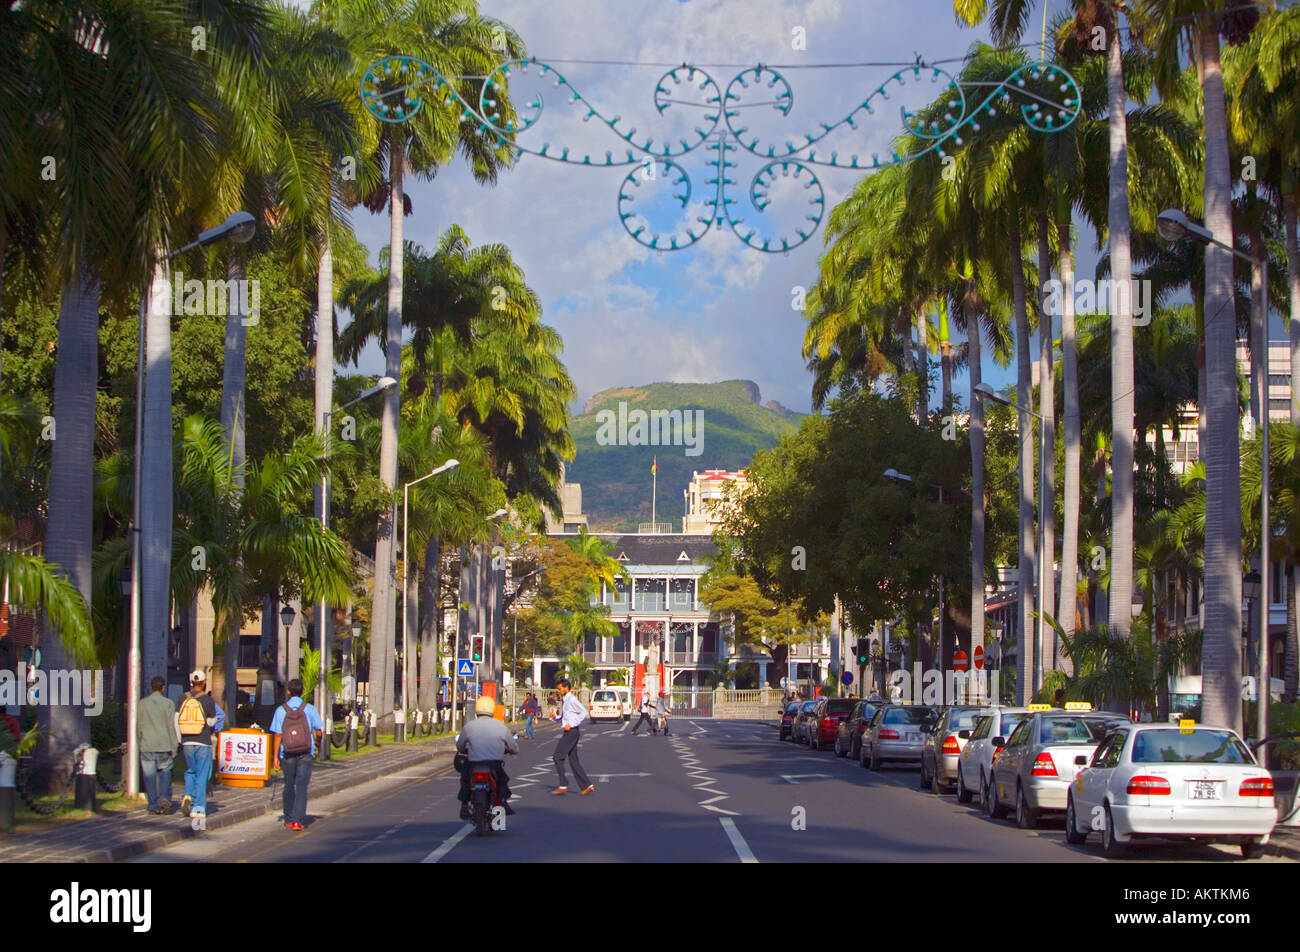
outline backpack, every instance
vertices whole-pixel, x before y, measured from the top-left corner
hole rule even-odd
[[[202,733],[206,725],[206,716],[198,698],[191,694],[184,699],[179,712],[179,728],[182,736],[196,736]]]
[[[303,702],[296,710],[284,705],[285,715],[281,730],[283,754],[288,755],[296,755],[309,753],[313,750],[309,723],[306,713],[306,702]]]

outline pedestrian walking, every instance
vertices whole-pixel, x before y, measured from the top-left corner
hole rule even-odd
[[[307,796],[316,744],[321,740],[324,724],[319,712],[302,698],[303,685],[300,679],[294,678],[287,684],[288,700],[276,710],[270,727],[273,771],[283,769],[284,777],[283,803],[286,829],[301,831],[306,817]]]
[[[555,795],[567,794],[567,782],[564,764],[566,758],[581,788],[581,796],[594,792],[594,785],[590,782],[581,765],[578,753],[580,734],[579,725],[590,716],[586,709],[571,692],[571,683],[563,678],[556,681],[561,704],[561,713],[556,719],[562,723],[562,734],[553,756],[558,773],[559,785],[551,792]]]
[[[534,693],[529,692],[524,705],[524,710],[526,718],[526,732],[525,736],[530,739],[535,738],[534,729],[534,724],[538,711],[538,702]]]
[[[638,729],[643,723],[647,723],[651,728],[651,732],[654,733],[656,725],[655,719],[656,709],[653,701],[651,701],[648,695],[644,695],[639,708],[640,717],[636,724],[632,729],[630,733],[635,736]]]
[[[665,736],[669,736],[668,723],[669,710],[668,699],[664,693],[660,691],[659,700],[659,726]]]
[[[186,763],[184,794],[182,802],[182,812],[188,816],[205,816],[208,781],[211,775],[213,762],[212,731],[217,724],[217,706],[207,691],[206,675],[201,668],[190,673],[191,689],[183,699],[175,721]]]
[[[177,711],[173,702],[165,695],[166,681],[162,676],[154,676],[150,682],[151,694],[143,699],[137,707],[136,741],[140,756],[141,778],[147,800],[148,813],[165,816],[171,812],[172,776],[174,758],[181,740],[177,724]]]

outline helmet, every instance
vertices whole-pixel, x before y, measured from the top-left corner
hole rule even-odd
[[[494,699],[487,696],[480,696],[475,703],[475,712],[477,716],[492,716],[495,714],[496,704]]]

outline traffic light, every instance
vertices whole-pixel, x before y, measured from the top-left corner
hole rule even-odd
[[[855,651],[857,659],[857,663],[861,666],[865,666],[869,661],[869,641],[866,639],[858,639],[855,643]]]
[[[482,663],[484,659],[484,648],[485,636],[481,635],[473,635],[471,642],[471,659],[474,664]]]

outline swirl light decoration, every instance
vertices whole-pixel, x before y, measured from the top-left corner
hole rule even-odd
[[[630,168],[618,191],[618,215],[627,233],[640,244],[655,251],[681,250],[696,244],[711,228],[727,226],[746,246],[765,253],[787,252],[811,239],[825,216],[825,193],[815,167],[870,172],[917,159],[951,145],[962,146],[963,132],[980,130],[979,118],[1017,109],[1026,128],[1041,134],[1057,133],[1072,125],[1081,110],[1077,81],[1066,71],[1052,64],[1025,64],[998,82],[963,83],[943,69],[920,62],[898,70],[850,112],[833,123],[821,122],[813,131],[767,143],[741,123],[742,107],[767,105],[786,119],[794,107],[794,90],[781,72],[761,64],[742,70],[723,87],[705,70],[685,64],[663,73],[656,85],[652,98],[658,115],[677,104],[702,109],[705,117],[687,138],[658,142],[617,115],[604,114],[552,66],[534,59],[512,59],[499,64],[484,78],[478,103],[467,103],[450,80],[426,62],[407,55],[392,55],[374,62],[361,79],[360,92],[365,107],[376,119],[388,123],[404,123],[420,113],[426,98],[461,108],[461,121],[474,121],[514,153],[586,168]],[[539,149],[520,143],[520,136],[538,124],[544,111],[541,93],[520,107],[520,119],[503,119],[497,99],[512,73],[527,74],[533,68],[560,90],[585,123],[595,118],[621,140],[617,157],[610,149],[601,157],[544,142]],[[909,77],[914,83],[926,78],[941,89],[927,119],[900,106],[903,130],[927,145],[907,153],[873,154],[869,160],[816,149],[832,133],[876,113],[893,88],[905,85]],[[765,235],[732,210],[737,201],[728,194],[735,157],[743,151],[763,163],[750,179],[747,199],[757,215],[763,215],[773,199],[772,188],[778,177],[790,176],[808,192],[806,215],[790,234]],[[680,159],[693,151],[711,151],[705,212],[670,233],[650,229],[636,213],[637,193],[644,182],[661,179],[680,189],[671,198],[686,210],[694,193],[690,175]],[[749,105],[742,101],[749,90],[771,98]]]

